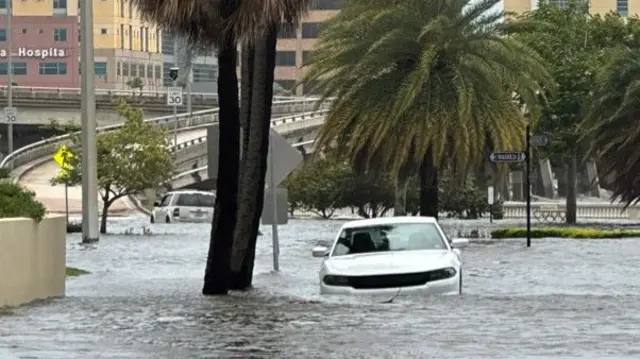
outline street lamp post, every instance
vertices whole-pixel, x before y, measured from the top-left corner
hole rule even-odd
[[[92,0],[82,0],[81,9],[81,97],[82,149],[82,230],[83,234],[82,243],[88,243],[97,242],[99,238],[98,229],[98,211],[97,158],[95,100],[94,73],[93,16]]]

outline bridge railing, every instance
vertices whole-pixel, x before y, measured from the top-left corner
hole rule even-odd
[[[181,142],[169,148],[176,154],[176,174],[173,179],[182,179],[186,176],[200,172],[208,166],[198,166],[199,162],[198,160],[206,156],[208,148],[207,145],[207,135]],[[299,122],[311,121],[326,116],[329,110],[327,109],[307,112],[276,118],[271,120],[271,127],[273,128],[284,125]],[[193,166],[194,162],[196,165],[195,169]]]
[[[79,99],[81,95],[81,89],[77,88],[61,88],[12,86],[12,96],[16,99],[40,99],[44,100],[69,99]],[[98,101],[102,97],[110,98],[123,97],[135,98],[142,97],[149,99],[165,99],[167,95],[166,89],[153,91],[128,89],[127,90],[111,89],[94,89]],[[217,101],[218,97],[217,93],[196,93],[192,92],[190,97],[204,101],[208,100],[213,101]],[[8,95],[8,86],[0,86],[0,98],[6,98]],[[275,101],[283,100],[300,99],[300,97],[286,96],[274,96]],[[186,91],[182,95],[187,96]]]
[[[8,154],[0,163],[0,167],[6,167],[10,165],[14,169],[37,160],[53,156],[61,144],[71,144],[73,134],[67,134],[42,140],[20,148]],[[215,109],[196,111],[192,113],[184,113],[176,116],[177,120],[171,115],[146,120],[144,121],[158,127],[174,131],[188,131],[199,127],[203,127],[218,121],[218,108]],[[292,100],[274,101],[272,110],[273,114],[286,113],[304,112],[315,108],[317,104],[317,99],[296,99]],[[107,132],[115,130],[121,127],[123,123],[100,127],[96,130],[99,133]],[[331,102],[325,102],[319,105],[320,109],[328,108]]]

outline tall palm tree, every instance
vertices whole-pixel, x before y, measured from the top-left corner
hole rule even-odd
[[[251,286],[253,265],[259,222],[264,200],[264,179],[266,171],[274,75],[277,31],[280,23],[296,23],[307,9],[310,0],[133,0],[143,15],[175,33],[185,36],[193,42],[217,46],[219,65],[218,89],[220,109],[220,144],[217,186],[217,198],[203,292],[205,294],[226,294],[229,288],[242,289]],[[239,107],[236,70],[237,46],[244,46],[242,66],[242,103]],[[243,171],[240,179],[240,146],[244,155],[242,162]],[[244,139],[240,142],[240,121],[243,127]],[[241,182],[242,193],[238,193],[238,187]]]
[[[437,198],[438,168],[445,164],[455,165],[462,173],[484,162],[485,149],[510,150],[523,148],[524,121],[520,106],[512,101],[512,93],[517,91],[528,105],[536,102],[536,92],[544,85],[551,85],[554,81],[537,54],[511,37],[504,36],[503,12],[490,12],[500,0],[487,0],[474,4],[467,0],[351,0],[340,14],[330,21],[321,35],[305,81],[316,86],[323,96],[337,98],[318,136],[319,146],[327,146],[335,139],[346,141],[344,153],[354,156],[364,149],[382,158],[395,173],[408,163],[415,163],[421,178],[421,215],[437,216]]]
[[[608,64],[601,69],[596,78],[596,84],[591,97],[587,115],[582,126],[587,130],[585,137],[592,141],[589,155],[598,156],[602,159],[603,173],[613,179],[614,194],[613,199],[619,199],[627,205],[638,203],[640,199],[640,157],[638,150],[640,146],[640,81],[640,50],[622,47],[614,51]]]

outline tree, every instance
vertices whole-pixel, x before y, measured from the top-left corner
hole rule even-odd
[[[640,146],[640,89],[640,47],[631,48],[627,46],[622,46],[612,53],[609,63],[598,72],[592,95],[589,102],[588,114],[583,125],[586,130],[585,135],[592,141],[588,154],[602,157],[604,165],[603,173],[612,177],[614,186],[613,199],[619,199],[629,205],[640,202],[640,155],[637,150]]]
[[[46,209],[42,203],[36,200],[34,192],[20,186],[19,184],[7,179],[0,179],[0,218],[21,217],[26,217],[31,218],[37,222],[41,221],[44,217],[46,213]]]
[[[123,197],[135,194],[148,188],[154,188],[169,180],[173,174],[174,168],[174,158],[168,147],[170,143],[168,132],[143,121],[143,114],[141,110],[133,108],[124,103],[120,103],[117,109],[120,116],[125,117],[125,123],[117,130],[99,134],[97,138],[98,160],[98,181],[99,195],[102,201],[100,233],[106,233],[107,227],[108,210],[115,201]],[[53,183],[66,183],[72,185],[81,183],[82,167],[82,144],[78,136],[73,136],[73,143],[70,147],[70,155],[67,156],[69,169],[62,171],[60,175],[54,179]]]
[[[268,147],[268,134],[271,109],[273,74],[275,66],[275,39],[280,22],[296,23],[308,5],[309,0],[267,1],[249,1],[221,0],[217,1],[175,0],[134,0],[140,11],[144,16],[179,35],[185,36],[188,41],[205,46],[212,45],[218,49],[218,63],[219,67],[218,88],[220,112],[220,136],[219,167],[217,182],[216,216],[214,217],[203,290],[203,294],[226,294],[230,286],[235,289],[244,289],[251,286],[253,266],[260,214],[262,209]],[[251,57],[250,66],[243,67],[243,91],[241,107],[238,98],[238,83],[236,73],[236,53],[237,45],[247,46],[251,51],[243,52],[243,58],[249,53],[257,54]],[[240,151],[239,130],[241,116],[243,120],[244,135],[249,138],[242,143],[244,155],[242,179],[239,173],[239,157]],[[238,194],[238,181],[249,182],[249,186],[242,188],[244,193]],[[240,223],[237,227],[238,210],[242,210]],[[228,276],[231,268],[234,272],[233,277]]]
[[[137,89],[142,90],[144,87],[144,81],[139,77],[135,77],[135,78],[128,80],[126,84],[132,89]]]
[[[628,27],[620,16],[611,14],[602,17],[598,15],[592,16],[588,14],[588,5],[583,2],[573,1],[563,8],[547,3],[540,4],[538,8],[524,15],[519,19],[530,28],[519,33],[518,38],[524,43],[533,48],[546,60],[558,86],[555,94],[548,96],[548,103],[542,110],[541,115],[536,127],[537,132],[550,134],[550,142],[543,150],[551,159],[564,165],[567,176],[566,221],[571,224],[576,224],[577,198],[577,158],[587,151],[588,141],[584,143],[583,129],[580,125],[584,119],[588,97],[593,88],[595,74],[610,55],[610,49],[620,43],[629,41],[630,29],[637,29],[637,20],[631,19]]]
[[[438,170],[445,163],[452,163],[459,171],[462,181],[467,172],[484,163],[486,149],[509,150],[523,147],[524,120],[520,104],[513,101],[514,92],[532,109],[538,101],[537,93],[543,86],[553,88],[553,80],[539,55],[512,37],[503,36],[509,24],[503,22],[504,13],[490,11],[499,0],[488,0],[472,4],[467,0],[441,2],[433,0],[409,0],[400,2],[379,0],[354,0],[347,3],[339,15],[329,21],[319,38],[305,83],[314,84],[324,98],[335,97],[335,102],[317,138],[318,147],[328,147],[335,141],[342,145],[341,151],[354,159],[364,149],[368,160],[382,161],[397,180],[400,169],[408,165],[420,176],[420,215],[438,216]]]

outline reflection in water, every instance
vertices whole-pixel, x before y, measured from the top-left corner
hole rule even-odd
[[[390,298],[322,297],[318,295],[317,278],[319,260],[311,257],[309,250],[320,241],[332,240],[342,221],[293,221],[281,228],[282,273],[271,273],[270,227],[264,227],[257,254],[255,290],[217,299],[199,296],[208,239],[208,225],[153,224],[154,237],[105,236],[97,246],[78,246],[79,236],[69,240],[68,260],[70,265],[90,270],[93,274],[69,280],[66,298],[19,309],[16,315],[0,318],[0,358],[22,357],[51,359],[130,358],[514,358],[640,358],[640,344],[635,340],[640,334],[640,312],[634,309],[640,300],[640,243],[633,240],[598,241],[576,240],[538,240],[528,250],[520,240],[471,245],[464,253],[465,269],[465,294],[460,297],[399,297],[389,304],[380,303]],[[456,231],[462,226],[479,227],[478,222],[445,222],[445,227]],[[115,221],[110,226],[114,232],[123,232],[132,222]],[[140,218],[138,226],[143,225],[147,218]]]

